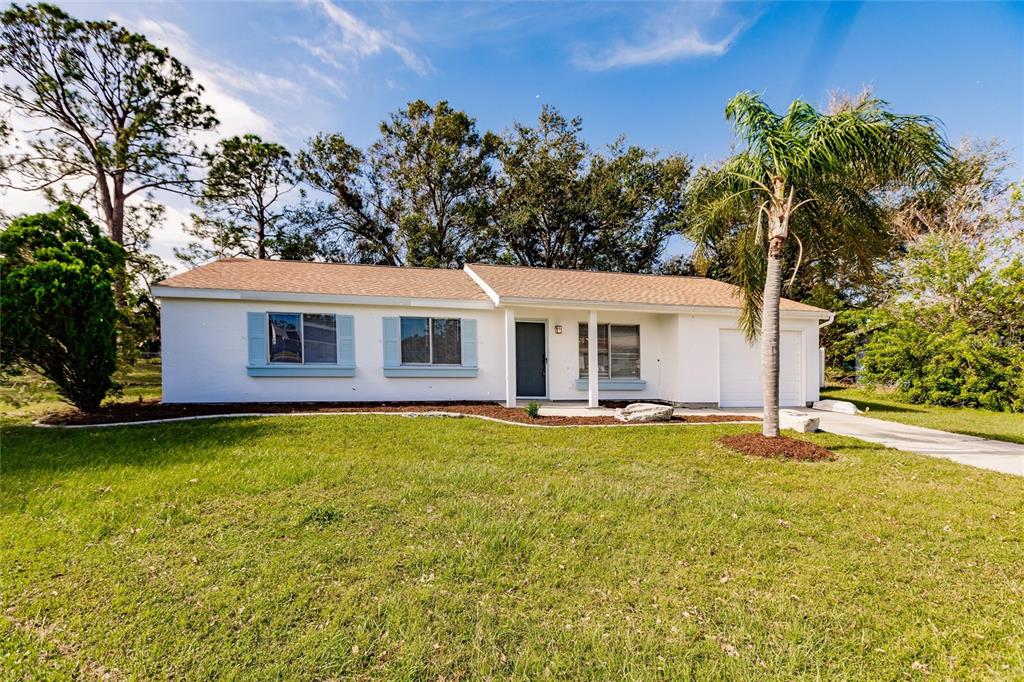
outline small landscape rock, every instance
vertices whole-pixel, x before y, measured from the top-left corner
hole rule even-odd
[[[818,430],[820,423],[820,418],[810,416],[795,410],[780,410],[780,427],[786,429],[791,429],[800,433],[812,433]]]
[[[813,403],[813,408],[818,410],[842,413],[855,415],[861,412],[853,403],[847,401],[843,401],[827,399],[819,401]]]
[[[636,423],[670,421],[672,418],[674,410],[672,406],[652,403],[633,403],[624,408],[616,410],[616,418],[622,422]]]

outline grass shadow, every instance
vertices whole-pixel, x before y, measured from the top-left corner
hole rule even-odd
[[[862,410],[881,412],[906,413],[925,413],[929,410],[924,407],[917,407],[905,404],[895,404],[892,402],[881,402],[869,399],[865,399],[860,397],[851,397],[843,393],[844,389],[831,390],[827,389],[821,389],[821,399],[830,399],[847,401],[852,403]]]
[[[972,430],[958,427],[952,432],[964,435],[973,436],[981,438],[999,440],[1024,445],[1024,438],[1011,433],[994,433],[991,431],[982,431]]]
[[[79,429],[42,428],[26,425],[4,425],[3,430],[3,475],[9,476],[95,468],[166,465],[200,461],[216,456],[226,447],[242,445],[275,432],[275,426],[263,418],[225,418],[163,424]]]

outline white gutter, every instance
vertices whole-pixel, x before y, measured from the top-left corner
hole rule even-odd
[[[836,313],[832,312],[829,312],[827,320],[817,326],[819,330],[832,324],[835,319]]]

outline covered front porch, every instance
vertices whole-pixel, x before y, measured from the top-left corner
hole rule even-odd
[[[629,311],[618,309],[594,309],[504,306],[504,329],[505,405],[511,408],[535,400],[567,409],[578,406],[597,411],[601,400],[634,402],[643,400],[674,401],[680,344],[678,314]]]

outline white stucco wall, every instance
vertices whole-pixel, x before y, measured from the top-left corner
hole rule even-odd
[[[506,392],[504,309],[472,309],[171,298],[162,298],[163,400],[169,402],[421,401],[440,400],[503,400]],[[640,324],[641,378],[647,383],[642,391],[601,391],[602,399],[660,399],[683,403],[718,403],[719,329],[736,327],[736,314],[654,313],[599,311],[598,323]],[[247,375],[247,313],[254,311],[335,313],[354,315],[356,371],[353,378],[323,377],[251,377]],[[388,378],[383,374],[382,317],[398,315],[476,318],[479,374],[472,378]],[[588,393],[575,387],[578,376],[578,324],[587,321],[587,310],[517,307],[512,310],[517,319],[546,322],[548,346],[548,395],[551,400],[585,401]],[[782,329],[802,331],[802,384],[808,402],[818,399],[818,321],[783,316]],[[562,334],[555,334],[556,325],[562,325]]]
[[[504,398],[504,351],[502,310],[330,305],[288,302],[199,300],[164,298],[161,307],[163,398],[164,402],[247,402],[497,400]],[[249,311],[304,312],[350,314],[354,316],[356,371],[353,378],[323,377],[251,377],[247,375],[247,315]],[[386,378],[383,374],[382,317],[398,315],[471,318],[477,320],[479,374],[474,378]]]
[[[681,403],[719,403],[719,337],[721,329],[738,329],[739,317],[737,313],[714,315],[680,314],[678,318],[678,331],[682,351],[679,357],[678,372],[673,401]],[[818,401],[819,391],[816,379],[818,372],[818,320],[788,316],[784,313],[781,318],[780,327],[782,331],[802,331],[802,356],[801,381],[806,402]],[[750,378],[760,384],[760,376]]]

